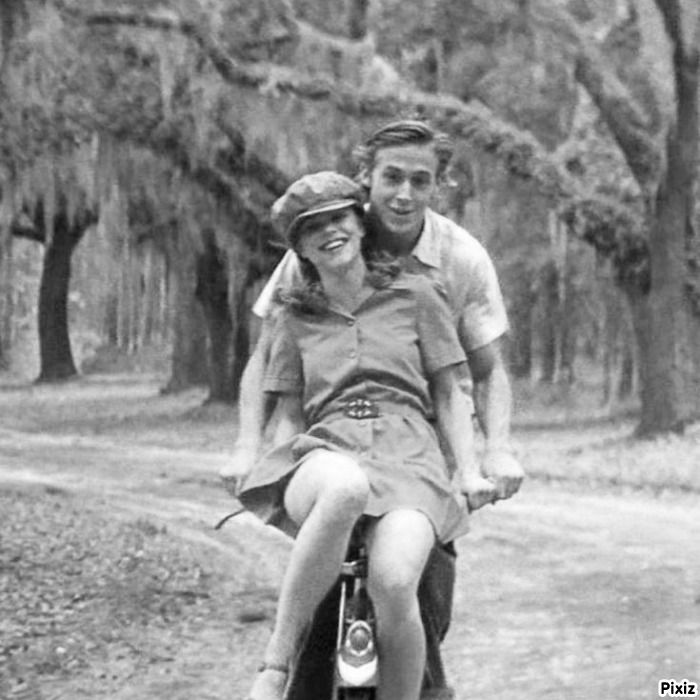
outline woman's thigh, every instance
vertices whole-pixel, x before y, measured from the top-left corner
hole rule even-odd
[[[359,517],[366,505],[369,494],[369,483],[364,472],[355,460],[348,456],[325,449],[317,449],[311,452],[295,472],[285,491],[284,504],[288,514],[297,525],[301,526],[316,505],[323,504],[331,514],[340,518],[354,514]]]
[[[370,590],[373,595],[387,596],[390,598],[416,595],[420,579],[435,541],[435,534],[432,524],[426,515],[418,510],[401,509],[388,512],[370,527],[368,541],[369,567],[369,580]]]

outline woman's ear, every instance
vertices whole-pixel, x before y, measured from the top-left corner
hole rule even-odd
[[[364,187],[369,189],[371,184],[371,170],[366,166],[362,166],[356,178],[357,182]]]

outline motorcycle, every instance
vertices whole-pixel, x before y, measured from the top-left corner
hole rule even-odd
[[[375,699],[379,673],[379,660],[376,643],[376,623],[372,603],[367,590],[367,575],[368,561],[361,528],[355,528],[346,557],[342,565],[340,576],[340,590],[336,646],[334,656],[335,670],[332,700],[371,700]]]

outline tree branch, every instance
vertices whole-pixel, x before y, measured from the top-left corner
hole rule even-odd
[[[396,115],[409,113],[429,119],[439,128],[474,148],[497,158],[512,175],[533,182],[540,193],[562,208],[564,218],[572,231],[609,257],[614,257],[622,270],[627,262],[635,261],[630,269],[643,268],[647,249],[643,226],[633,209],[578,194],[578,186],[533,137],[502,121],[481,103],[464,103],[454,96],[407,90],[399,94],[381,95],[359,91],[352,86],[318,76],[312,77],[290,67],[266,63],[242,64],[227,54],[206,31],[192,23],[164,18],[151,18],[114,12],[87,15],[83,20],[90,26],[117,26],[121,24],[179,31],[193,39],[208,57],[223,80],[236,88],[257,90],[264,95],[289,95],[308,102],[325,102],[333,104],[341,114],[375,125],[378,118],[393,119]],[[194,163],[179,136],[168,128],[140,137],[139,144],[166,155],[188,176],[232,203],[237,211],[263,221],[268,220],[268,211],[243,200],[237,193],[240,177],[250,177],[258,181],[271,196],[281,193],[288,183],[288,177],[254,154],[246,154],[245,136],[221,116],[213,119],[230,140],[232,151],[219,161],[231,175],[206,163]],[[647,185],[658,171],[659,153],[647,131],[643,114],[624,87],[604,65],[602,58],[587,47],[571,21],[564,28],[576,32],[575,49],[578,61],[577,77],[598,104],[638,182]],[[615,236],[616,227],[624,234]]]
[[[45,233],[42,226],[37,226],[30,216],[26,212],[22,211],[10,221],[10,236],[32,240],[43,244],[45,241]]]
[[[692,41],[689,52],[689,59],[692,63],[696,64],[700,63],[700,12],[699,12],[696,19],[696,23],[692,37]]]
[[[677,96],[683,88],[684,76],[684,66],[686,59],[682,27],[682,8],[677,0],[655,0],[656,7],[661,15],[666,33],[671,43],[672,49],[672,61],[674,73],[676,92]]]
[[[609,128],[642,192],[647,192],[655,183],[659,174],[661,162],[661,151],[651,135],[649,123],[642,109],[632,97],[627,88],[607,65],[607,61],[589,37],[584,36],[572,18],[546,1],[536,3],[534,15],[540,24],[547,27],[559,36],[567,41],[575,62],[575,77],[589,95],[598,108],[603,119]]]
[[[682,51],[683,47],[682,18],[682,9],[678,0],[655,0],[655,4],[658,10],[661,15],[666,33],[671,42],[674,47],[679,47]]]
[[[554,175],[555,167],[542,147],[533,137],[503,122],[482,104],[466,104],[451,95],[426,93],[415,90],[383,95],[360,91],[350,85],[318,75],[309,76],[292,67],[260,62],[253,64],[243,64],[226,53],[203,27],[189,21],[122,12],[81,13],[83,22],[90,26],[138,26],[160,30],[178,31],[194,40],[211,61],[213,66],[226,83],[238,88],[259,90],[263,94],[291,95],[308,102],[331,102],[344,117],[352,116],[376,125],[377,118],[392,119],[398,114],[419,114],[433,121],[456,138],[463,139],[475,147],[501,158],[510,172],[522,178],[536,180],[545,194],[557,197],[559,175]],[[263,176],[263,180],[272,192],[278,193],[285,188],[286,179],[273,169],[264,172],[263,162],[252,156],[248,166]],[[235,142],[232,127],[217,124]]]

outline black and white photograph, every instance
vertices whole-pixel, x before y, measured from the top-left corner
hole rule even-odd
[[[0,700],[640,700],[700,696],[700,2],[684,0],[0,0]]]

